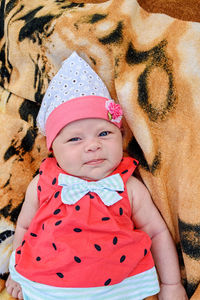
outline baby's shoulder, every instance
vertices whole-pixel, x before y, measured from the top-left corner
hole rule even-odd
[[[132,176],[128,179],[127,184],[127,190],[129,197],[129,199],[133,201],[134,200],[139,200],[150,196],[149,192],[147,188],[142,181],[133,176]]]
[[[27,188],[26,193],[26,194],[29,193],[31,194],[32,192],[37,190],[37,186],[39,179],[39,174],[37,174],[30,182]]]
[[[137,178],[134,176],[130,176],[127,181],[127,189],[141,189],[145,188],[144,189],[146,188],[142,181]]]

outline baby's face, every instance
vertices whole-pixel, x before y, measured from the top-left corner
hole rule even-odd
[[[92,180],[100,180],[108,175],[117,167],[121,160],[123,155],[122,138],[122,134],[118,127],[107,121],[102,119],[83,119],[71,123],[64,127],[55,139],[52,145],[52,148],[56,159],[60,167],[69,174],[85,179]]]

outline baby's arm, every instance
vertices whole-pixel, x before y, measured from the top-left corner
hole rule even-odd
[[[37,211],[39,206],[37,194],[37,185],[39,177],[38,174],[30,183],[27,189],[24,202],[20,213],[18,219],[14,237],[13,246],[13,250],[14,250],[20,246],[23,240],[24,235],[26,232],[34,216]],[[16,282],[12,280],[11,276],[9,276],[6,282],[6,287],[7,291],[12,297],[20,299],[23,299],[22,293],[20,285]]]
[[[132,207],[133,215],[133,219],[137,229],[140,229],[144,231],[149,235],[152,240],[152,246],[151,250],[155,261],[156,268],[157,268],[161,283],[161,288],[160,292],[158,296],[160,300],[169,300],[173,299],[180,300],[184,300],[188,299],[185,290],[182,285],[181,282],[180,270],[178,260],[176,249],[173,241],[165,223],[162,218],[159,212],[153,203],[153,202],[147,189],[140,181],[133,177],[131,177],[127,183],[128,192]]]

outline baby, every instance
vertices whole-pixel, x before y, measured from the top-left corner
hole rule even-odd
[[[10,275],[6,284],[7,290],[12,296],[20,299],[31,300],[79,299],[120,300],[126,299],[139,300],[158,293],[159,300],[184,300],[188,299],[181,283],[177,254],[171,237],[164,222],[152,201],[148,191],[144,185],[132,175],[138,164],[137,160],[130,157],[123,157],[122,112],[120,105],[111,100],[107,88],[98,76],[85,61],[74,52],[65,60],[61,68],[51,82],[45,94],[37,120],[41,131],[46,137],[48,149],[52,151],[53,155],[42,162],[38,175],[33,179],[28,187],[24,203],[18,219],[13,246],[14,250],[10,262]],[[154,259],[160,281],[160,289],[154,264]]]

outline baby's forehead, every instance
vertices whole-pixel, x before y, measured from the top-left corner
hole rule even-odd
[[[68,124],[62,129],[60,133],[75,131],[89,131],[105,129],[110,128],[114,129],[119,130],[118,127],[109,121],[103,119],[97,118],[84,118],[86,119],[82,119],[74,121]]]

